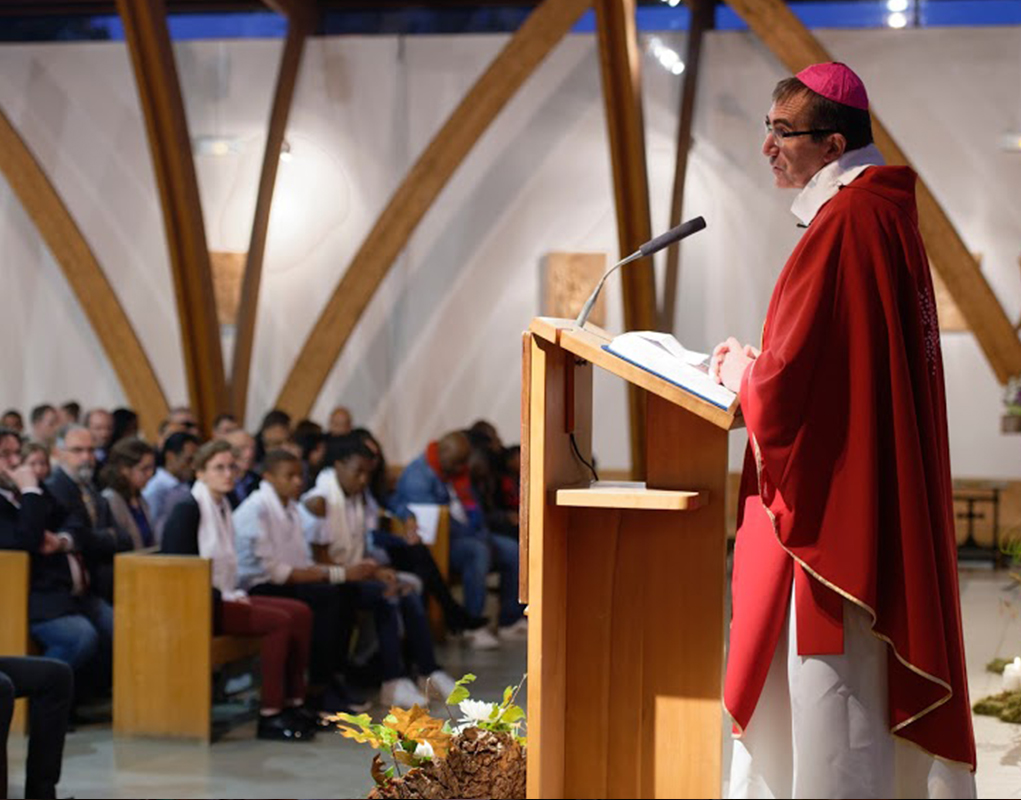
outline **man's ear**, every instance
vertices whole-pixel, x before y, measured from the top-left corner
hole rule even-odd
[[[847,150],[847,141],[845,136],[839,132],[827,135],[825,156],[827,163],[838,160]]]

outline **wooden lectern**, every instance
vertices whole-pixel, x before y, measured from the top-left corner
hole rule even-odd
[[[728,463],[727,432],[741,423],[735,416],[602,349],[611,337],[590,326],[579,330],[571,320],[536,318],[524,335],[522,432],[523,460],[521,549],[521,594],[529,609],[528,700],[528,794],[529,798],[718,797],[721,789],[722,693],[726,543],[724,498]],[[590,472],[572,448],[571,432],[581,455],[591,462],[593,365],[647,390],[646,483],[592,483]],[[600,424],[628,425],[626,420],[602,420]]]

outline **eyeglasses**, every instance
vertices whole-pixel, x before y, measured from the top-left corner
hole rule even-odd
[[[789,131],[782,129],[775,129],[767,121],[765,124],[765,131],[767,136],[772,136],[778,144],[782,144],[786,139],[790,138],[814,135],[823,135],[837,132],[836,130],[830,129],[814,129],[802,131]]]

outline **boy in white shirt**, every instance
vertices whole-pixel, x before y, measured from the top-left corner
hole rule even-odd
[[[380,698],[382,704],[409,707],[413,704],[428,705],[427,695],[444,700],[454,688],[454,680],[440,669],[435,659],[431,634],[420,594],[389,568],[379,565],[386,555],[371,550],[371,533],[377,523],[379,510],[367,489],[371,474],[372,454],[359,438],[349,435],[331,440],[327,456],[329,467],[320,472],[315,487],[302,497],[306,539],[312,544],[315,561],[331,569],[345,569],[345,586],[351,591],[355,607],[373,612],[383,665],[383,685]],[[401,623],[411,659],[419,674],[419,688],[408,679],[402,660]]]

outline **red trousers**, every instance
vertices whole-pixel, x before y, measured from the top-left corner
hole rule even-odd
[[[303,603],[292,599],[269,597],[249,597],[247,602],[222,602],[221,630],[225,635],[261,636],[262,708],[279,709],[285,707],[285,701],[303,701],[305,696],[305,671],[308,664],[313,616],[309,607]]]

